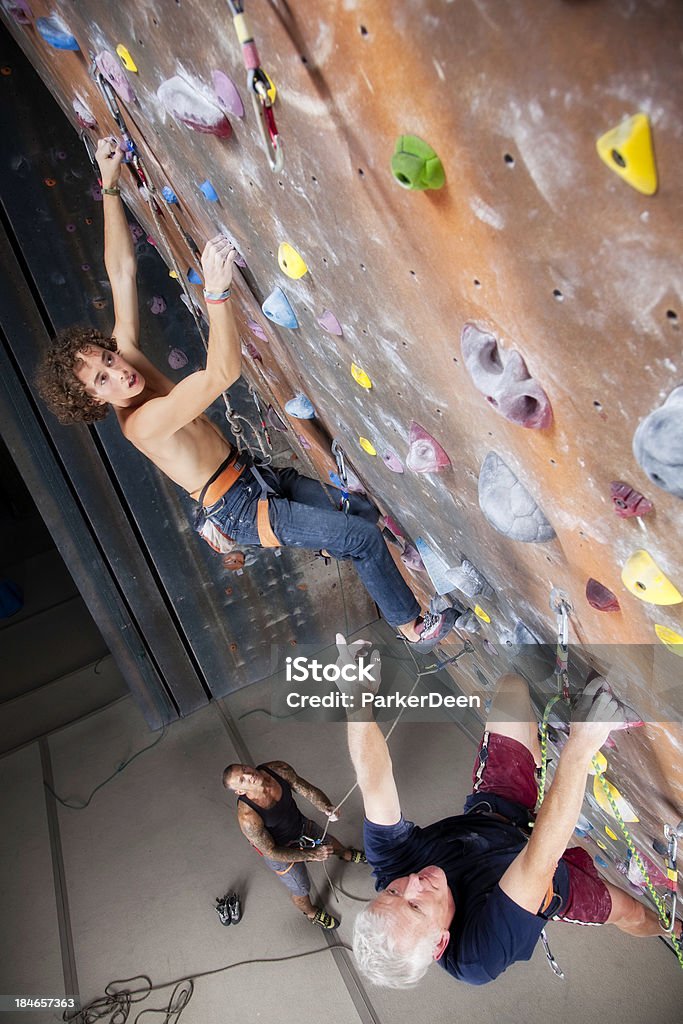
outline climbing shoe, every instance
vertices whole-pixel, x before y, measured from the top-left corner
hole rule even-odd
[[[314,917],[313,918],[309,918],[310,922],[318,925],[325,930],[334,930],[338,928],[340,923],[338,919],[322,909],[318,909]]]
[[[216,905],[215,909],[219,917],[221,924],[228,927],[232,922],[228,901],[229,897],[227,896],[216,898]]]
[[[227,905],[231,922],[233,924],[238,924],[242,918],[242,911],[241,902],[238,894],[233,892],[228,895],[227,900]]]
[[[424,652],[430,651],[440,643],[448,634],[452,630],[459,613],[458,609],[450,607],[437,614],[430,612],[426,612],[423,621],[419,640],[409,642],[411,649]]]
[[[353,848],[349,848],[348,851],[351,855],[346,862],[356,864],[367,863],[367,859],[365,854],[363,850],[358,850]]]

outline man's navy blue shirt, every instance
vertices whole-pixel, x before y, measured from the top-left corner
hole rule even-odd
[[[450,941],[439,963],[450,974],[459,980],[475,985],[485,984],[493,980],[515,961],[530,959],[547,919],[522,909],[502,891],[498,883],[508,866],[525,845],[526,839],[514,826],[487,816],[470,814],[449,817],[422,829],[402,817],[396,825],[383,826],[364,820],[364,843],[366,856],[376,878],[376,890],[384,889],[392,880],[418,872],[427,865],[437,865],[444,870],[455,904],[455,914],[450,927]],[[554,889],[566,904],[569,883],[567,867],[561,859],[554,877]]]

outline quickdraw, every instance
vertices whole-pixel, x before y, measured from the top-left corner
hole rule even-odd
[[[551,592],[550,607],[556,613],[558,634],[555,673],[562,700],[569,702],[570,698],[568,666],[569,620],[569,614],[574,610],[567,596],[560,590],[554,588]]]
[[[334,440],[331,449],[336,461],[339,479],[342,485],[341,490],[340,509],[348,514],[350,507],[350,503],[348,485],[348,480],[345,461],[345,455],[342,447],[338,440]]]
[[[262,68],[258,51],[246,18],[241,0],[227,0],[237,38],[242,48],[242,53],[247,75],[247,85],[263,144],[271,170],[276,173],[280,172],[284,165],[284,158],[281,139],[276,125],[273,108],[275,89],[267,74]]]

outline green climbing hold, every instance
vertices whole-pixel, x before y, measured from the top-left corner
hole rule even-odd
[[[398,137],[391,163],[391,168],[394,179],[401,187],[410,190],[441,189],[445,183],[445,175],[442,163],[433,148],[416,136],[406,135]]]

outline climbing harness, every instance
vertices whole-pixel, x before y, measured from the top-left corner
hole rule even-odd
[[[350,507],[350,503],[344,450],[339,441],[335,439],[332,444],[331,449],[336,461],[339,479],[342,485],[340,503],[340,510],[348,514]]]
[[[279,173],[285,165],[281,139],[276,125],[273,107],[275,89],[267,74],[262,68],[258,51],[246,18],[241,0],[227,0],[237,37],[242,49],[242,54],[247,74],[247,85],[259,130],[270,168],[274,173]]]

